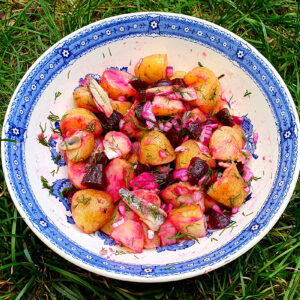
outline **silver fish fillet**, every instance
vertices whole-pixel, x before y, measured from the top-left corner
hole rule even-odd
[[[131,192],[124,188],[121,188],[119,191],[120,196],[121,196],[123,201],[136,213],[145,224],[147,224],[150,229],[154,231],[157,231],[164,222],[167,215],[164,210],[160,209],[159,207],[132,194]]]

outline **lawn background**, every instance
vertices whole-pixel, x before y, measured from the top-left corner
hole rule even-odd
[[[114,280],[90,273],[69,263],[44,245],[32,232],[20,217],[13,204],[6,187],[2,169],[0,169],[0,299],[163,299],[297,299],[300,294],[298,288],[300,280],[299,266],[300,224],[299,189],[299,183],[288,207],[276,225],[263,240],[244,255],[224,267],[201,276],[177,282],[154,284],[137,284]],[[35,60],[47,49],[63,37],[81,27],[104,18],[120,14],[141,11],[159,11],[181,13],[201,18],[222,26],[237,34],[255,47],[273,64],[288,86],[299,112],[300,88],[299,62],[300,52],[299,24],[299,1],[266,0],[214,1],[179,0],[163,1],[135,0],[87,1],[53,1],[49,0],[37,1],[0,1],[0,120],[2,124],[9,100],[22,77]]]

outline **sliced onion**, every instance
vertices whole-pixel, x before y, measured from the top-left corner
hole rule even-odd
[[[148,129],[153,129],[155,125],[154,123],[147,120],[146,119],[146,124]]]
[[[210,138],[212,134],[212,127],[210,127],[206,125],[204,125],[199,138],[200,142],[206,146],[208,145]]]
[[[147,234],[148,238],[149,240],[150,238],[150,240],[154,238],[154,231],[152,230],[148,230]]]
[[[219,213],[219,214],[224,215],[224,214],[219,206],[220,205],[214,204],[212,207],[212,209]]]
[[[186,147],[184,146],[179,146],[175,148],[175,153],[180,152],[182,152],[186,150]]]
[[[159,129],[163,131],[164,129],[164,125],[161,121],[158,125]]]
[[[148,101],[144,104],[143,109],[141,114],[143,118],[147,120],[152,122],[156,122],[156,118],[155,117],[152,110],[152,105],[150,101]]]
[[[172,66],[168,66],[166,69],[166,77],[172,77],[173,73],[173,67]]]
[[[182,187],[178,186],[173,190],[175,191],[176,195],[180,196],[186,194],[190,193],[189,192],[189,189],[185,188],[187,187]]]
[[[233,207],[232,210],[232,214],[236,214],[238,211],[238,207]]]
[[[178,169],[173,172],[173,177],[174,179],[178,179],[182,181],[183,182],[184,182],[188,181],[188,169],[186,168],[180,168],[182,169]]]
[[[249,182],[254,176],[253,172],[246,166],[244,166],[243,180],[246,182]]]
[[[125,215],[125,211],[126,209],[124,205],[119,205],[118,208],[119,213],[123,216]]]
[[[193,201],[198,205],[199,205],[203,213],[205,211],[204,198],[203,192],[199,191],[195,191],[192,196],[193,197]]]
[[[167,151],[161,150],[159,150],[159,156],[162,158],[167,158],[168,156],[166,152]]]
[[[148,172],[143,172],[138,176],[132,179],[129,183],[133,190],[142,189],[152,189],[159,188],[159,187],[158,183],[154,182],[156,179],[152,173]]]
[[[163,129],[163,131],[168,132],[172,127],[173,126],[172,123],[168,121],[165,125]]]

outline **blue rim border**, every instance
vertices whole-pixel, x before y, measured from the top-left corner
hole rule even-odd
[[[142,282],[155,277],[163,279],[158,281],[174,280],[171,276],[190,273],[187,277],[194,276],[194,271],[200,274],[209,267],[216,268],[218,263],[227,259],[235,253],[243,248],[262,233],[270,224],[275,215],[279,218],[278,211],[288,203],[287,193],[294,189],[293,180],[299,171],[298,156],[298,130],[297,119],[290,95],[276,72],[256,50],[236,36],[217,26],[201,20],[181,15],[158,13],[141,13],[114,17],[88,26],[68,36],[48,50],[27,73],[18,87],[13,97],[7,113],[3,129],[4,137],[18,140],[21,144],[4,143],[2,159],[6,177],[12,197],[30,226],[40,233],[54,246],[65,253],[64,257],[74,259],[81,262],[81,266],[86,267],[86,263],[100,271],[106,271],[104,275],[121,279],[139,281],[135,278],[140,277]],[[178,263],[171,266],[148,266],[121,264],[102,258],[82,249],[77,245],[66,239],[52,223],[45,217],[35,201],[27,179],[23,153],[26,136],[26,130],[31,113],[42,92],[53,79],[63,69],[85,53],[110,42],[139,35],[148,36],[172,36],[204,44],[223,54],[246,71],[262,89],[267,98],[277,124],[280,147],[280,161],[275,182],[271,192],[263,208],[247,228],[236,238],[223,247],[209,254],[187,262]],[[113,274],[130,275],[131,278],[121,278]],[[171,277],[166,279],[162,277]]]

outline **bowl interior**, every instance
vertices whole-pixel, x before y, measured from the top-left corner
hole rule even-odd
[[[30,225],[49,246],[68,259],[92,271],[120,279],[140,281],[156,278],[160,281],[177,279],[203,273],[226,263],[244,252],[271,228],[274,216],[279,217],[281,211],[287,204],[286,190],[292,189],[292,181],[295,168],[291,162],[297,158],[290,156],[292,148],[297,151],[297,143],[294,137],[296,125],[295,116],[284,87],[273,70],[257,53],[241,40],[214,26],[191,18],[165,14],[152,15],[136,14],[129,17],[114,18],[88,27],[66,38],[47,52],[36,64],[21,84],[13,99],[13,103],[10,107],[5,129],[6,136],[21,140],[19,144],[6,144],[5,154],[7,174],[9,178],[13,197],[22,214]],[[133,254],[114,244],[112,240],[97,232],[89,235],[81,233],[73,223],[70,211],[66,203],[59,193],[64,187],[68,186],[67,169],[62,160],[57,159],[56,144],[52,143],[50,149],[39,144],[36,139],[41,127],[47,126],[46,135],[50,137],[50,124],[47,118],[51,112],[61,117],[66,111],[74,106],[72,93],[80,78],[88,73],[98,75],[108,68],[123,68],[132,74],[135,65],[140,58],[155,53],[166,53],[168,57],[168,65],[173,66],[175,70],[189,71],[200,62],[218,75],[225,74],[220,80],[224,97],[228,100],[235,115],[246,116],[243,126],[246,133],[247,147],[255,156],[248,165],[259,180],[253,182],[249,199],[232,218],[232,222],[226,230],[209,231],[207,237],[200,239],[198,243],[193,240],[184,243],[152,250],[147,250],[140,254]],[[48,190],[42,189],[41,176],[45,177],[53,187],[54,196],[49,196]],[[253,133],[258,133],[258,143],[254,144]],[[251,93],[246,97],[246,91]]]

